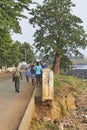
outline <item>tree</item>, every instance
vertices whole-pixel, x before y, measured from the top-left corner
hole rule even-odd
[[[13,65],[17,62],[18,63],[22,61],[23,60],[24,62],[24,60],[28,63],[30,63],[34,61],[35,59],[35,58],[32,46],[29,45],[31,44],[24,42],[25,43],[21,43],[17,41],[15,42],[11,42],[13,43],[8,42],[4,44],[2,44],[2,46],[0,48],[0,67],[5,66],[6,69],[8,66],[12,66]],[[25,59],[26,56],[26,61]]]
[[[10,66],[15,65],[13,64],[17,61],[20,62],[19,55],[20,57],[20,53],[18,45],[14,43],[10,43],[6,42],[8,43],[2,44],[2,47],[0,49],[0,64],[1,62],[0,66],[5,66],[6,69],[9,65]]]
[[[24,13],[23,15],[24,10],[29,10],[29,3],[31,3],[31,0],[0,0],[0,45],[3,41],[5,44],[4,38],[6,38],[1,36],[4,35],[2,36],[9,34],[10,37],[13,32],[17,33],[21,33],[21,29],[19,21],[23,18],[27,18],[27,15],[26,17]]]
[[[22,32],[21,31],[19,23],[19,20],[21,20],[21,18],[27,18],[23,13],[24,10],[29,10],[29,3],[32,1],[30,0],[0,0],[0,29],[3,29],[8,28],[8,30],[11,29],[15,32],[18,33]]]
[[[20,56],[20,58],[19,59],[23,61],[27,61],[25,62],[30,63],[34,61],[35,59],[34,52],[33,51],[33,47],[28,43],[27,42],[21,43],[17,41],[15,43],[19,46]]]
[[[2,30],[1,35],[1,39],[0,40],[3,42],[0,42],[0,67],[2,67],[2,65],[5,65],[6,68],[7,64],[7,61],[9,53],[9,50],[11,46],[12,42],[10,35],[8,34],[6,30],[5,29],[5,34]]]
[[[14,45],[11,37],[11,36],[13,32],[16,33],[22,33],[21,30],[20,24],[20,20],[24,18],[27,18],[27,16],[25,16],[24,11],[25,10],[29,11],[29,5],[31,2],[31,0],[0,0],[0,63],[1,61],[0,66],[1,66],[5,64],[5,66],[10,65],[16,60],[20,60],[19,57],[20,54],[19,53],[18,47],[15,43]]]
[[[55,73],[60,73],[60,61],[62,57],[66,56],[71,53],[73,53],[77,55],[79,53],[79,49],[77,48],[85,48],[87,44],[87,34],[86,34],[82,25],[82,20],[78,17],[74,15],[71,13],[72,7],[75,7],[75,4],[72,3],[71,0],[44,0],[43,5],[37,4],[36,8],[33,9],[32,8],[30,13],[32,17],[30,20],[30,22],[33,26],[34,27],[38,26],[38,27],[34,35],[35,39],[33,40],[35,41],[34,44],[37,49],[38,50],[45,54],[49,56],[50,55],[54,56],[53,69]]]

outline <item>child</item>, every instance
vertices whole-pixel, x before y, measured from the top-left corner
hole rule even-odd
[[[30,74],[30,69],[28,68],[26,68],[25,74],[27,82],[29,82],[29,78],[31,73]]]
[[[31,65],[31,70],[30,68],[32,82],[32,85],[35,85],[35,70],[34,65]]]

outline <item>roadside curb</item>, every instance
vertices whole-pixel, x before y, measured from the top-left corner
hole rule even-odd
[[[32,96],[27,108],[21,122],[19,126],[18,130],[29,130],[30,123],[32,119],[33,113],[34,115],[35,107],[35,100],[34,99],[36,91],[36,88],[35,88]]]

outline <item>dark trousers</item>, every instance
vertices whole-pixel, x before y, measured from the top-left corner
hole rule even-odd
[[[42,85],[42,76],[40,75],[36,75],[36,83],[37,87],[43,86]]]
[[[15,79],[15,91],[18,92],[19,92],[20,83],[20,79],[21,78],[17,77]]]
[[[36,84],[35,83],[35,79],[32,79],[32,85]]]

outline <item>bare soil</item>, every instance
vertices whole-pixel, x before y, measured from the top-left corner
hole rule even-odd
[[[67,85],[65,86],[61,86],[61,88],[55,94],[52,106],[52,108],[51,108],[48,106],[42,106],[42,104],[37,104],[36,107],[36,111],[32,120],[31,125],[29,130],[87,130],[87,88],[81,91],[75,88],[74,86]]]

